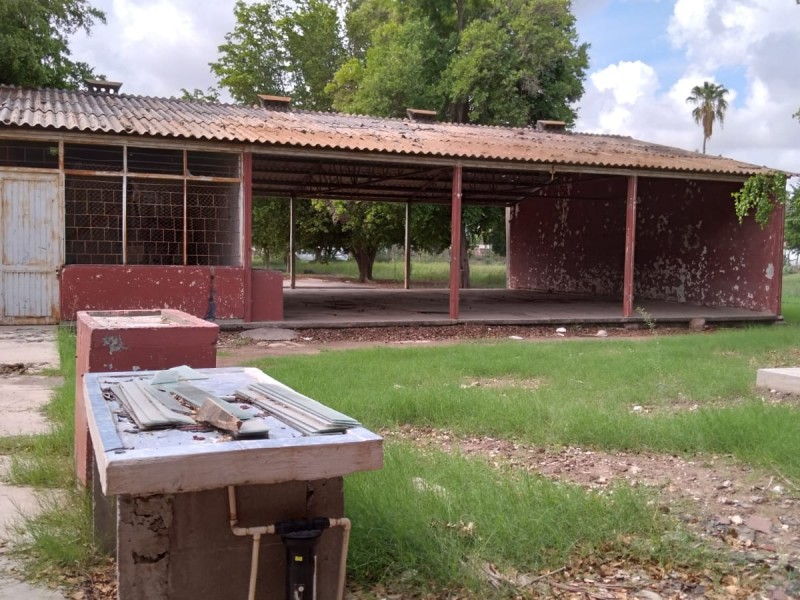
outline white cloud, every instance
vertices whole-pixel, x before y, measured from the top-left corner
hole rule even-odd
[[[216,59],[218,46],[224,41],[224,35],[234,27],[233,7],[235,0],[96,0],[92,3],[106,12],[108,24],[96,26],[91,37],[80,34],[75,36],[72,47],[75,58],[87,62],[110,79],[123,81],[123,93],[164,96],[178,95],[181,88],[206,88],[215,83],[207,64]]]
[[[592,84],[601,92],[611,92],[618,104],[633,105],[642,96],[653,93],[658,88],[658,78],[654,69],[650,66],[640,61],[630,62],[626,60],[614,65],[610,65],[601,71],[593,73],[590,77]]]
[[[800,105],[800,62],[794,59],[800,55],[800,8],[792,0],[676,0],[667,31],[672,44],[683,53],[682,72],[667,90],[660,86],[657,65],[634,61],[606,65],[590,75],[585,96],[580,104],[579,130],[630,135],[637,138],[694,150],[702,147],[702,133],[691,117],[691,108],[685,101],[692,87],[706,81],[721,83],[729,88],[729,106],[723,127],[716,126],[708,147],[709,153],[729,156],[753,163],[796,172],[800,171],[800,124],[791,117]],[[722,80],[726,73],[740,73],[735,86]]]

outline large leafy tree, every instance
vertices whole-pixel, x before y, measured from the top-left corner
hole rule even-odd
[[[0,83],[31,87],[76,88],[81,85],[83,79],[99,77],[88,64],[72,60],[69,45],[69,37],[81,29],[89,33],[96,21],[105,23],[105,16],[103,12],[93,7],[88,0],[0,0]]]
[[[692,117],[703,128],[703,154],[706,154],[706,145],[713,133],[713,126],[716,121],[723,125],[728,103],[725,97],[729,92],[723,85],[705,81],[703,85],[693,87],[690,94],[685,101],[696,106],[692,111]]]
[[[234,30],[225,36],[225,43],[219,47],[221,57],[210,65],[221,86],[227,88],[233,98],[242,103],[256,103],[258,94],[291,94],[295,105],[301,108],[315,110],[328,110],[331,106],[331,99],[325,88],[342,62],[344,47],[339,31],[339,22],[335,7],[324,0],[299,0],[290,6],[280,0],[265,0],[251,4],[242,0],[238,0],[234,9],[236,24]]]
[[[383,116],[403,116],[407,107],[434,108],[451,121],[485,124],[524,126],[543,118],[562,119],[571,123],[576,116],[574,104],[582,95],[585,71],[588,66],[587,44],[579,44],[570,0],[389,0],[351,0],[346,23],[352,57],[337,73],[329,89],[334,95],[334,106],[339,110]]]

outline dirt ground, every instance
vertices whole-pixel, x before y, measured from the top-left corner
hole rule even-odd
[[[522,598],[539,597],[652,600],[694,598],[751,598],[777,600],[800,597],[800,487],[777,472],[764,472],[739,464],[727,456],[686,457],[643,453],[605,452],[578,447],[542,448],[504,439],[460,437],[444,429],[408,427],[380,432],[388,439],[413,440],[416,444],[484,459],[499,468],[520,469],[602,492],[620,481],[654,490],[661,511],[675,517],[710,548],[726,551],[731,567],[695,573],[677,570],[666,571],[659,565],[632,564],[623,557],[606,556],[581,559],[547,574],[501,573],[494,565],[482,565],[488,582]],[[573,328],[561,333],[554,327],[461,325],[457,326],[297,330],[295,338],[287,341],[255,341],[235,331],[220,334],[218,366],[239,365],[260,357],[382,345],[414,345],[454,343],[467,340],[500,339],[541,342],[573,338],[646,337],[652,334],[648,329]],[[352,598],[455,598],[454,593],[414,592],[381,589],[351,591]],[[658,335],[680,335],[693,333],[687,329],[658,328]],[[796,401],[792,398],[774,397],[770,402]],[[498,383],[475,381],[470,385],[494,385]]]

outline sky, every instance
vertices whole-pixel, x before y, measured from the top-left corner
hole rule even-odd
[[[791,116],[800,108],[800,7],[795,0],[572,0],[580,41],[589,43],[590,68],[587,73],[584,96],[579,103],[576,131],[630,136],[635,138],[696,151],[702,148],[702,128],[691,119],[691,106],[685,102],[693,87],[707,81],[724,85],[729,91],[729,106],[723,127],[716,124],[706,152],[800,174],[800,122]],[[217,84],[207,65],[218,57],[218,47],[234,25],[233,0],[93,0],[92,4],[107,13],[107,25],[97,24],[90,35],[77,34],[72,41],[73,58],[87,62],[109,79],[123,82],[122,92],[137,95],[178,96],[181,89],[205,88]]]

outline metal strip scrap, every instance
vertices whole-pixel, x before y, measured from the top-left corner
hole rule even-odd
[[[269,384],[256,383],[235,391],[235,396],[257,405],[304,435],[313,435],[343,433],[349,428],[361,426],[358,421],[350,417],[286,387]]]

